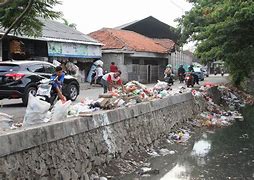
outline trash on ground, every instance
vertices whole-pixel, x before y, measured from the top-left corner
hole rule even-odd
[[[170,152],[168,149],[163,149],[165,148],[159,150],[160,155],[165,156],[171,153]]]
[[[181,130],[179,130],[176,132],[172,132],[169,134],[168,139],[178,143],[183,143],[187,142],[190,138],[191,137],[189,131],[180,129]]]
[[[67,117],[68,113],[68,108],[70,107],[71,103],[71,101],[70,100],[63,103],[60,99],[54,106],[52,110],[52,121],[58,121],[63,120]]]
[[[161,156],[154,150],[148,150],[147,153],[149,155],[154,157]]]
[[[136,173],[139,174],[141,176],[154,175],[158,174],[161,172],[157,169],[153,169],[150,167],[143,167]]]

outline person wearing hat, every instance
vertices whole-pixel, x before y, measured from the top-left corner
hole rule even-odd
[[[166,77],[170,77],[172,74],[172,65],[170,64],[169,63],[166,67],[165,71],[164,72],[165,77],[164,75],[165,79]]]
[[[188,69],[189,72],[192,73],[193,79],[194,77],[194,82],[199,85],[199,79],[197,74],[195,74],[194,67],[193,65],[190,65]]]

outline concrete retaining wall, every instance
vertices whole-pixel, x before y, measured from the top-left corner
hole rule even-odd
[[[202,109],[202,104],[197,105],[194,100],[191,94],[187,93],[182,95],[174,96],[163,99],[139,104],[133,107],[123,108],[94,114],[93,117],[68,119],[64,121],[54,122],[40,126],[26,129],[11,131],[0,136],[0,179],[16,179],[20,178],[35,179],[84,179],[90,171],[100,165],[105,165],[114,158],[124,156],[126,153],[136,151],[153,146],[156,141],[169,132],[172,127],[178,123],[182,123]]]

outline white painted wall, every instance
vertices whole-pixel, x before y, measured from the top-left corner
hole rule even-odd
[[[172,65],[174,70],[176,70],[179,65],[182,64],[188,64],[188,65],[192,64],[193,59],[192,57],[187,55],[181,51],[177,51],[173,53],[170,54],[172,55],[169,55],[168,62],[168,63]]]

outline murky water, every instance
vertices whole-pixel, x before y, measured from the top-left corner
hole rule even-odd
[[[203,179],[207,180],[214,179],[218,180],[229,179],[244,179],[242,180],[254,179],[254,107],[248,107],[243,110],[243,114],[246,119],[242,122],[237,121],[234,125],[213,131],[209,131],[194,135],[190,140],[188,145],[171,145],[169,150],[175,150],[177,154],[154,158],[150,161],[152,169],[159,169],[160,173],[157,175],[140,176],[135,173],[120,179],[127,180],[188,180]]]

